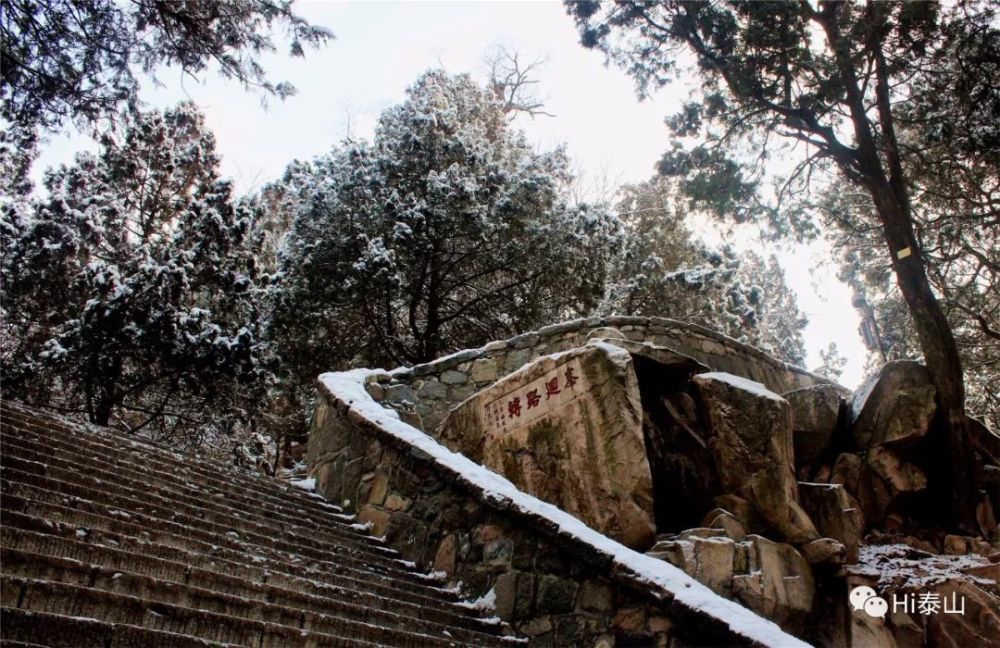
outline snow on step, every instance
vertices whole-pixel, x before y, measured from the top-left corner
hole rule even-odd
[[[440,575],[422,574],[343,510],[318,498],[309,479],[282,481],[242,475],[203,459],[190,459],[145,441],[124,437],[110,430],[83,425],[10,402],[0,403],[0,437],[3,525],[0,529],[0,551],[4,564],[1,618],[5,645],[49,644],[51,639],[82,645],[202,646],[248,644],[384,646],[470,646],[511,645],[501,624],[457,600],[454,592],[439,589]]]

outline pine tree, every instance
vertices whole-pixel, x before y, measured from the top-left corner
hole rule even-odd
[[[791,363],[801,364],[804,359],[803,330],[807,321],[797,307],[794,295],[784,282],[784,274],[774,257],[766,260],[751,251],[739,253],[729,245],[714,249],[696,238],[687,225],[674,183],[664,178],[655,178],[644,183],[623,187],[617,210],[626,230],[626,240],[615,255],[601,310],[604,314],[662,316],[695,323],[725,334]]]
[[[194,106],[184,103],[173,110],[137,115],[119,138],[105,136],[99,155],[79,154],[74,164],[48,171],[45,181],[49,197],[33,201],[27,209],[4,208],[2,226],[7,248],[3,261],[4,293],[3,388],[5,395],[82,414],[94,423],[115,425],[160,438],[231,432],[238,423],[246,424],[261,400],[268,373],[268,352],[261,335],[258,276],[250,233],[255,214],[246,207],[233,205],[231,184],[219,179],[213,138]]]
[[[383,113],[372,142],[347,142],[312,163],[291,168],[283,182],[297,193],[299,207],[283,252],[272,327],[278,337],[283,359],[309,381],[320,371],[350,364],[391,366],[424,362],[458,349],[474,346],[595,308],[604,282],[603,251],[612,247],[621,226],[603,209],[568,205],[560,190],[569,178],[569,162],[562,149],[540,154],[509,123],[499,99],[466,76],[432,71],[421,76],[409,90],[405,102]]]
[[[848,360],[841,354],[837,345],[835,342],[831,342],[825,350],[820,351],[821,365],[812,371],[818,374],[835,380],[839,379]]]
[[[992,141],[997,121],[991,93],[995,58],[969,59],[985,78],[977,83],[974,75],[957,75],[946,64],[952,34],[978,33],[980,43],[996,40],[995,10],[989,3],[970,1],[943,7],[936,3],[842,2],[800,2],[790,1],[713,3],[634,0],[603,4],[591,1],[565,3],[577,21],[585,47],[599,47],[636,78],[641,92],[669,83],[685,60],[680,52],[690,52],[702,88],[668,124],[681,137],[702,136],[691,150],[677,149],[665,155],[660,171],[685,178],[692,197],[721,213],[745,219],[773,216],[776,210],[765,208],[760,184],[779,143],[796,143],[804,149],[801,161],[778,191],[780,201],[808,189],[812,177],[830,170],[866,195],[880,233],[882,257],[891,267],[934,383],[942,422],[931,436],[945,460],[928,482],[954,527],[974,529],[981,473],[965,414],[965,386],[960,351],[946,313],[928,275],[927,248],[916,225],[912,179],[920,173],[920,150],[907,149],[904,131],[912,115],[926,115],[926,125],[944,125],[949,119],[934,119],[943,87],[967,91],[958,113],[984,131],[966,140],[977,143]],[[816,227],[807,215],[797,214],[792,224]],[[932,135],[949,137],[947,129],[934,129]],[[963,172],[960,163],[944,173]],[[924,84],[925,77],[934,77],[938,83]]]
[[[290,0],[228,0],[224,2],[164,2],[156,0],[133,0],[127,4],[110,0],[0,0],[0,117],[29,131],[38,127],[55,129],[69,120],[90,124],[100,121],[116,122],[127,107],[136,107],[138,91],[137,69],[150,74],[162,65],[175,66],[193,77],[214,63],[221,74],[242,84],[283,98],[295,90],[286,82],[269,82],[257,58],[275,48],[267,32],[274,25],[284,26],[291,41],[291,55],[302,56],[306,45],[318,46],[333,37],[328,30],[313,26],[292,11]]]

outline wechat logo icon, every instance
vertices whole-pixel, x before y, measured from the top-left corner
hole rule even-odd
[[[866,586],[859,586],[852,589],[849,595],[849,599],[852,606],[855,611],[863,611],[871,617],[884,618],[888,610],[888,604],[886,600],[878,596],[873,588]]]

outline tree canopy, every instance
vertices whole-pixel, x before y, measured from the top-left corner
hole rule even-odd
[[[501,100],[467,76],[431,71],[420,77],[408,91],[406,101],[382,113],[372,142],[349,141],[314,162],[290,167],[283,184],[298,206],[280,263],[273,324],[284,357],[307,374],[352,362],[389,366],[428,361],[450,351],[474,346],[593,308],[602,295],[604,252],[620,234],[619,222],[602,209],[569,205],[562,192],[569,177],[569,162],[562,149],[538,154],[522,135],[508,124]]]
[[[625,228],[625,242],[612,255],[611,269],[602,306],[602,312],[630,315],[664,316],[695,323],[725,334],[791,363],[802,365],[805,359],[803,330],[807,321],[798,309],[794,295],[785,283],[783,271],[775,258],[764,259],[753,251],[738,252],[731,246],[712,247],[697,239],[687,225],[683,201],[679,205],[677,184],[662,177],[622,188],[616,211]]]
[[[640,93],[671,82],[684,62],[691,62],[701,82],[700,92],[668,124],[677,137],[699,136],[699,145],[672,150],[662,161],[661,172],[684,177],[692,198],[722,214],[748,219],[776,215],[767,205],[765,179],[779,143],[797,143],[799,162],[776,192],[778,205],[809,190],[814,176],[834,168],[844,181],[864,192],[881,244],[883,264],[891,265],[925,361],[934,379],[946,425],[939,440],[949,465],[931,480],[933,489],[950,489],[949,511],[965,522],[974,519],[979,470],[966,433],[964,380],[959,349],[946,314],[928,277],[929,247],[920,237],[915,214],[923,197],[913,180],[944,173],[952,180],[931,180],[944,197],[956,186],[954,175],[965,173],[965,162],[927,166],[927,145],[908,146],[908,142],[950,140],[945,148],[970,154],[986,149],[996,136],[995,58],[989,55],[997,38],[990,4],[964,1],[945,8],[936,3],[833,2],[700,2],[635,0],[611,3],[567,2],[567,11],[575,17],[585,46],[599,48],[636,78]],[[791,223],[801,230],[817,228],[817,219],[799,213]],[[972,135],[957,134],[956,121],[973,127]],[[957,42],[968,48],[969,56],[955,56]],[[957,212],[957,201],[945,199],[944,204]]]
[[[259,284],[252,233],[253,211],[233,203],[231,184],[219,178],[213,136],[205,130],[202,116],[191,104],[183,104],[172,111],[138,114],[119,138],[104,136],[99,155],[80,154],[73,164],[48,171],[45,182],[49,196],[5,203],[0,224],[5,242],[2,355],[4,395],[85,415],[95,424],[113,424],[161,438],[226,432],[238,422],[246,423],[262,399],[269,371],[269,352],[262,336]]]
[[[137,71],[152,73],[161,65],[179,67],[185,74],[196,75],[214,64],[223,76],[282,98],[295,90],[287,83],[269,81],[258,60],[259,55],[275,48],[266,31],[279,24],[284,27],[290,40],[290,54],[301,57],[306,46],[319,45],[333,37],[327,29],[311,25],[291,10],[291,0],[228,0],[224,2],[189,2],[136,0],[126,3],[109,0],[0,0],[0,97],[3,119],[24,128],[55,128],[70,120],[91,125],[101,119],[114,121],[124,108],[136,106],[138,90]]]

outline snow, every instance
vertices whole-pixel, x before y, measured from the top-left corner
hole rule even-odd
[[[295,480],[289,480],[290,485],[308,492],[312,492],[315,491],[316,482],[315,478],[305,478],[307,479]]]
[[[761,383],[727,373],[723,372],[710,372],[697,375],[697,379],[709,379],[719,381],[740,389],[762,397],[781,402],[785,402],[783,398],[774,392],[768,389]]]
[[[488,613],[495,611],[496,601],[496,595],[495,588],[491,588],[490,590],[475,600],[466,602],[464,601],[458,603],[458,605],[470,609]]]
[[[655,589],[660,589],[685,606],[697,610],[727,626],[735,633],[766,646],[785,648],[805,648],[807,644],[783,631],[774,623],[762,618],[736,603],[720,596],[672,565],[659,559],[636,552],[592,529],[573,516],[520,490],[508,480],[465,457],[442,446],[429,436],[400,420],[396,412],[382,407],[371,398],[364,386],[367,377],[382,372],[366,369],[356,369],[351,371],[322,374],[319,379],[321,384],[331,395],[348,403],[355,413],[406,444],[427,454],[437,463],[462,475],[468,482],[482,489],[485,499],[501,510],[515,509],[523,513],[548,518],[560,532],[592,547],[611,558],[613,564],[612,571],[624,574]],[[756,389],[781,399],[758,383],[745,381]],[[715,374],[743,381],[727,374]],[[616,353],[623,350],[613,347]]]
[[[991,584],[995,581],[965,573],[967,569],[987,566],[991,564],[988,558],[976,554],[956,555],[940,555],[927,553],[904,544],[885,544],[883,545],[864,545],[860,548],[858,565],[849,569],[854,572],[878,578],[879,588],[907,588],[924,589],[942,582],[955,579],[977,583]]]

